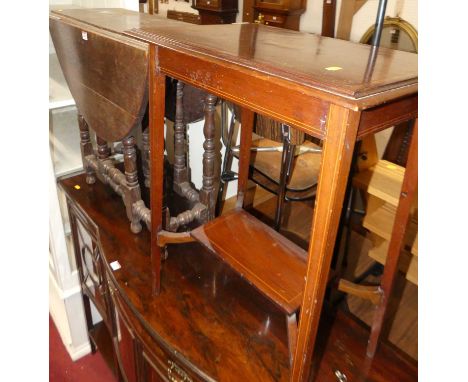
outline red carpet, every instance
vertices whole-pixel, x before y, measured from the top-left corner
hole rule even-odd
[[[97,351],[94,355],[90,354],[73,363],[52,320],[49,315],[49,381],[54,382],[116,382],[116,379],[102,357]]]

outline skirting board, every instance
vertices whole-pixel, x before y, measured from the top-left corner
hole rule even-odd
[[[88,338],[80,288],[76,287],[64,291],[58,285],[52,272],[49,270],[49,311],[64,344],[72,360],[75,361],[91,352],[91,348]]]

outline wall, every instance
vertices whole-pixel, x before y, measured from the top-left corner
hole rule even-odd
[[[378,0],[368,0],[366,4],[357,12],[353,20],[350,40],[358,42],[367,29],[374,24],[378,5]],[[399,16],[409,22],[418,30],[418,0],[388,0],[386,15],[392,17]],[[323,0],[307,0],[306,12],[301,16],[300,25],[300,31],[312,33],[321,33]],[[169,0],[169,3],[165,4],[159,3],[160,14],[165,16],[168,9],[187,12],[198,13],[191,8],[191,2]],[[241,22],[242,16],[243,4],[242,0],[240,0],[238,5],[239,11],[235,22]],[[337,9],[336,20],[339,20],[340,9],[342,0],[337,0]]]
[[[358,42],[367,29],[374,24],[376,16],[378,4],[378,0],[368,0],[366,4],[357,12],[353,20],[350,40]],[[417,30],[418,20],[418,0],[388,0],[387,7],[386,16],[394,17],[398,15],[413,25]],[[322,19],[323,0],[307,0],[307,11],[301,16],[300,27],[301,31],[313,33],[321,33]],[[343,0],[337,0],[337,5],[336,20],[339,20],[341,4]]]

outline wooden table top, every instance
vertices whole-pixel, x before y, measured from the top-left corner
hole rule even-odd
[[[389,100],[381,94],[396,90],[399,97],[417,92],[418,74],[418,55],[411,53],[382,48],[372,55],[372,47],[362,44],[256,24],[204,25],[194,25],[171,20],[158,16],[121,9],[54,9],[52,15],[66,17],[105,30],[134,37],[163,46],[182,49],[189,52],[218,58],[232,64],[239,65],[307,87],[350,100],[361,100],[375,97],[377,102],[367,101],[366,107]]]
[[[98,28],[116,33],[121,34],[125,31],[135,28],[173,26],[179,26],[180,28],[181,23],[177,21],[168,19],[159,15],[155,15],[116,8],[105,8],[99,9],[81,8],[73,9],[56,7],[52,8],[51,14],[57,17],[64,17],[94,26]]]
[[[372,97],[391,90],[400,89],[400,95],[416,93],[418,80],[417,54],[381,48],[374,55],[374,66],[370,65],[372,54],[372,47],[362,44],[256,24],[204,25],[194,25],[186,24],[182,26],[161,28],[156,25],[147,25],[131,30],[127,34],[164,47],[219,59],[228,63],[250,68],[270,76],[275,76],[300,85],[352,100]],[[374,68],[369,72],[369,66]]]

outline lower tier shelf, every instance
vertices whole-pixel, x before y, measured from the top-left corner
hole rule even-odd
[[[283,236],[242,209],[236,209],[201,226],[191,231],[191,235],[212,252],[217,255],[257,289],[287,313],[291,314],[298,310],[301,302],[304,285],[304,279],[306,272],[306,261],[307,253],[301,248],[287,239]]]

